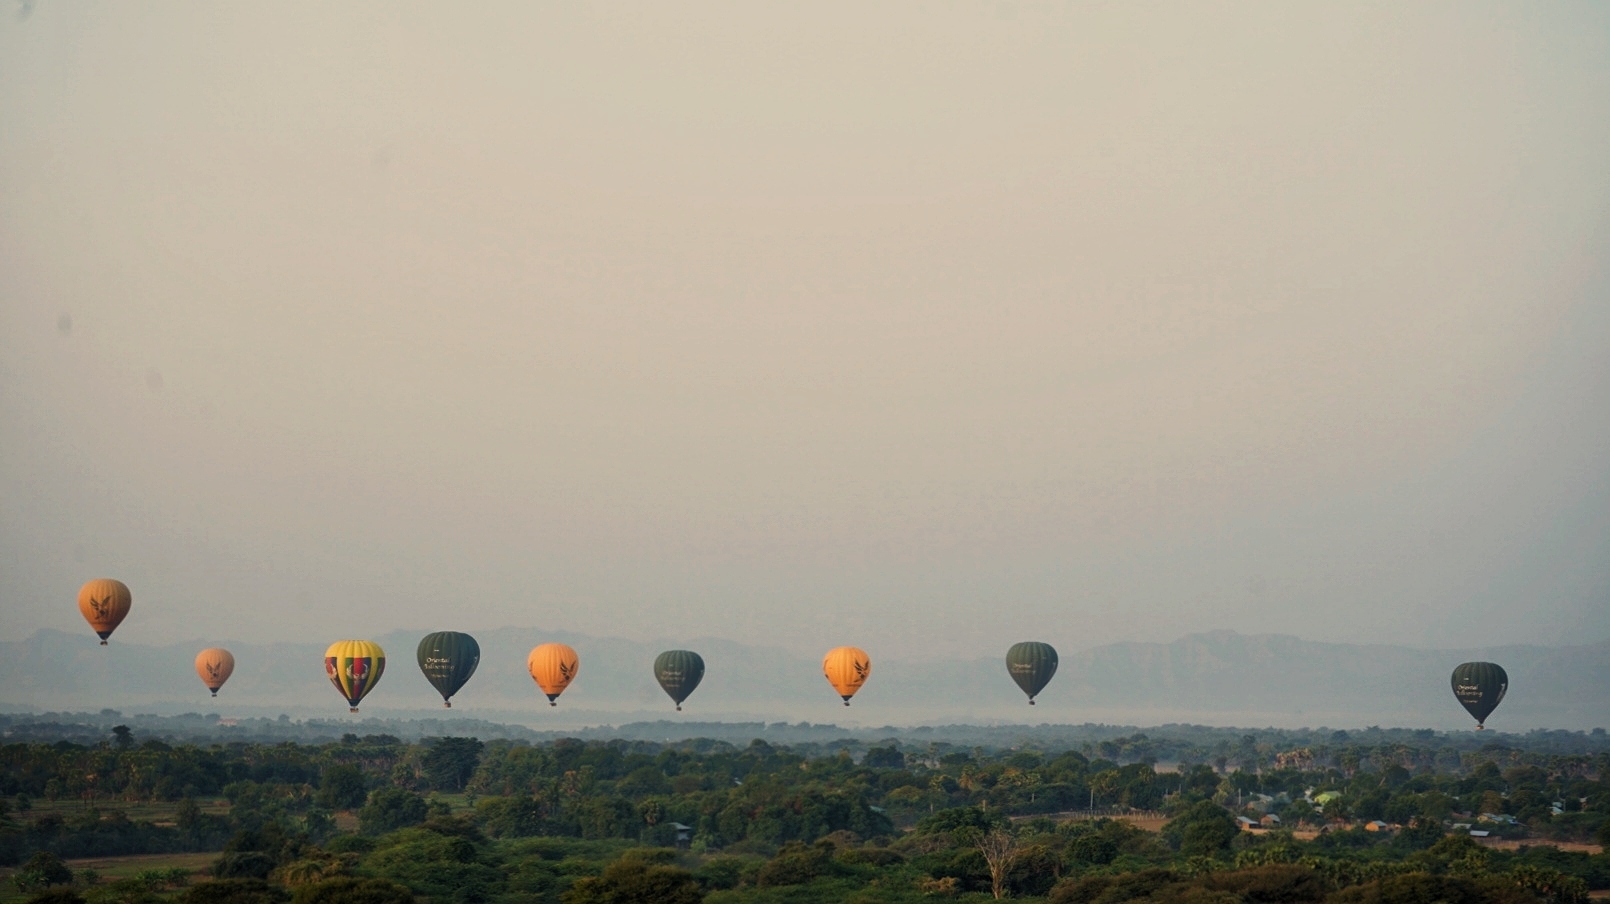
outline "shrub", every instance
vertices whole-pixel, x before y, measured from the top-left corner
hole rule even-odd
[[[600,876],[579,879],[561,898],[563,904],[702,904],[705,894],[690,872],[674,867],[648,864],[636,859],[621,859],[606,868]]]
[[[212,864],[211,871],[213,876],[218,879],[253,879],[266,880],[276,865],[275,859],[266,853],[259,851],[238,851],[223,854]]]
[[[782,847],[775,857],[762,866],[757,876],[757,884],[761,886],[776,886],[802,884],[828,872],[835,850],[831,842],[822,841],[810,847],[798,842],[789,842]]]
[[[1053,887],[1047,898],[1048,904],[1110,904],[1149,897],[1172,885],[1183,884],[1173,872],[1163,869],[1147,869],[1118,876],[1098,875],[1076,880],[1064,880]]]
[[[1203,878],[1201,883],[1205,888],[1237,894],[1246,904],[1303,904],[1322,901],[1326,896],[1325,884],[1317,873],[1305,867],[1294,865],[1267,865],[1253,868],[1215,873]]]
[[[176,899],[184,904],[282,904],[290,898],[288,892],[261,879],[255,878],[239,878],[203,882],[189,888]]]
[[[1455,876],[1436,876],[1425,873],[1409,873],[1404,875],[1392,876],[1341,890],[1330,897],[1332,904],[1438,904],[1492,904],[1488,895],[1473,881]]]
[[[406,887],[383,879],[339,877],[297,888],[291,904],[413,904],[415,897]]]
[[[92,892],[88,900],[93,904],[155,904],[161,900],[145,882],[133,878],[125,878],[99,888]]]
[[[376,842],[370,838],[354,835],[342,835],[334,838],[324,845],[326,851],[333,854],[342,854],[347,853],[364,854],[373,851],[376,847]]]
[[[69,888],[51,888],[37,894],[28,899],[27,904],[85,904],[85,900],[76,890]]]

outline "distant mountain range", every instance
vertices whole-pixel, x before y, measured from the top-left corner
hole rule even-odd
[[[1457,663],[1480,658],[1503,664],[1511,679],[1510,693],[1489,724],[1508,732],[1545,728],[1577,731],[1610,725],[1610,642],[1557,648],[1517,645],[1480,650],[1422,650],[1399,646],[1316,642],[1285,635],[1245,635],[1227,631],[1190,635],[1170,643],[1119,643],[1062,653],[1060,670],[1033,710],[1029,709],[998,658],[939,661],[874,658],[873,676],[847,710],[821,677],[819,660],[787,650],[709,638],[671,645],[512,627],[477,635],[483,651],[479,671],[455,699],[453,714],[551,729],[669,718],[773,723],[804,720],[868,725],[1149,722],[1292,727],[1381,725],[1457,729],[1472,727],[1449,691],[1448,674]],[[236,671],[217,699],[210,699],[191,669],[201,643],[97,645],[94,636],[45,630],[25,640],[0,641],[0,707],[41,711],[111,708],[152,713],[216,712],[243,716],[345,717],[345,705],[323,677],[323,643],[226,643],[237,659]],[[373,638],[388,651],[387,673],[362,708],[366,714],[400,717],[444,716],[439,699],[414,666],[414,648],[424,631],[399,631]],[[580,651],[581,674],[554,709],[538,694],[523,666],[530,647],[544,641],[566,642]],[[707,662],[707,676],[679,717],[652,679],[650,666],[656,653],[673,645],[698,650]]]

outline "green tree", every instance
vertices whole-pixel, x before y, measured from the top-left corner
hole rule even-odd
[[[1227,853],[1240,830],[1233,816],[1222,807],[1209,801],[1200,801],[1163,826],[1162,836],[1184,856],[1219,857]]]
[[[193,830],[199,826],[203,815],[199,806],[193,798],[185,797],[178,804],[175,811],[176,824],[180,830],[188,832]]]
[[[756,884],[762,886],[779,886],[804,884],[829,871],[836,849],[831,841],[824,839],[809,847],[801,842],[793,841],[786,843],[773,858],[761,867],[756,877]]]
[[[446,737],[425,741],[426,750],[421,763],[429,787],[433,790],[459,791],[463,789],[478,766],[484,744],[475,738]]]
[[[580,879],[561,898],[563,904],[701,904],[706,895],[690,872],[676,867],[649,864],[635,858],[619,860],[605,868],[600,876]]]
[[[333,810],[350,810],[363,806],[367,793],[367,781],[363,772],[359,767],[349,764],[336,764],[325,769],[321,779],[320,788],[314,800],[321,806]]]
[[[425,822],[428,814],[427,803],[420,795],[402,788],[384,788],[371,793],[368,803],[358,812],[360,831],[366,835],[378,835]]]
[[[28,859],[13,876],[12,881],[20,891],[27,892],[37,889],[45,889],[53,885],[71,885],[74,877],[71,869],[54,853],[41,850]]]

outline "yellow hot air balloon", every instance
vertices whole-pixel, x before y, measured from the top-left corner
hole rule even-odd
[[[556,706],[556,699],[575,678],[579,670],[579,658],[575,650],[567,645],[559,643],[546,643],[535,647],[528,656],[528,670],[534,680],[546,695],[552,706]]]
[[[127,615],[131,607],[132,599],[129,588],[119,580],[103,578],[89,581],[79,590],[78,605],[82,615],[101,638],[101,645],[107,645],[107,639]]]
[[[234,658],[230,652],[221,648],[208,648],[198,654],[195,661],[195,668],[199,676],[215,698],[219,689],[231,676],[234,666]]]
[[[385,653],[379,645],[369,641],[355,640],[343,640],[333,644],[326,650],[325,661],[327,675],[336,688],[349,702],[350,712],[357,713],[359,703],[373,688],[382,676],[385,665]]]
[[[841,696],[846,706],[850,706],[850,700],[866,681],[871,671],[870,659],[864,651],[856,647],[844,646],[829,651],[823,659],[823,668],[824,674],[828,681]]]

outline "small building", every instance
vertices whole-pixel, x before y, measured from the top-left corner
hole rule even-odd
[[[671,825],[675,832],[675,846],[679,849],[685,850],[689,848],[691,844],[691,840],[694,829],[690,826],[674,822]]]
[[[1371,832],[1385,832],[1390,831],[1390,826],[1386,823],[1380,820],[1373,820],[1364,825],[1365,830]]]
[[[1259,821],[1263,828],[1276,828],[1280,826],[1281,822],[1279,815],[1268,813],[1263,816]]]
[[[1243,816],[1237,816],[1236,821],[1242,830],[1250,831],[1256,829],[1261,829],[1262,825],[1256,820]]]

